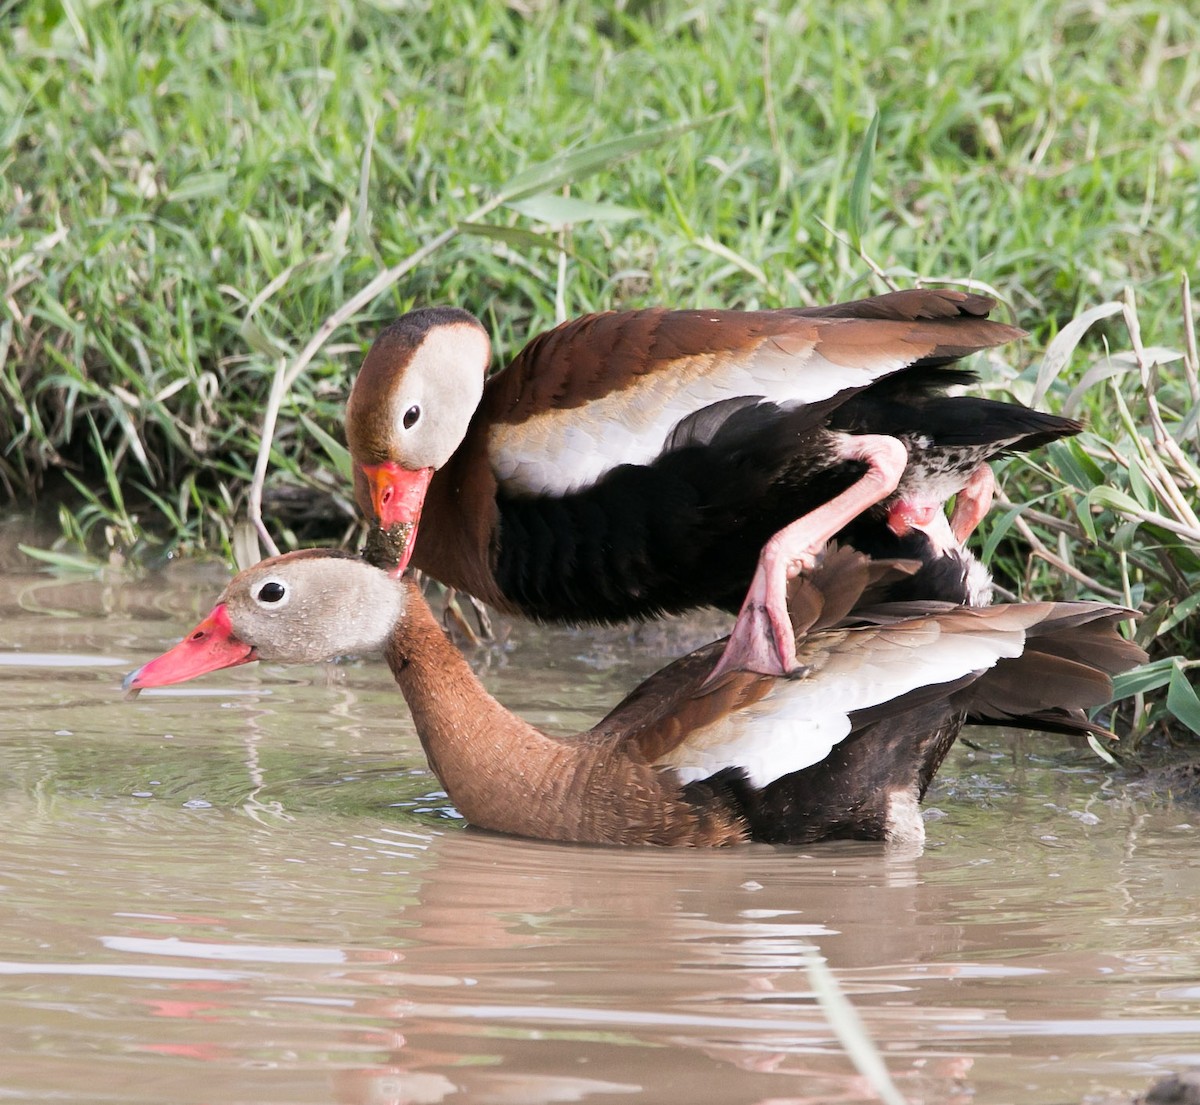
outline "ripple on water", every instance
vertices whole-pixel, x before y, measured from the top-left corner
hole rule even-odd
[[[1188,815],[1126,789],[1060,740],[983,731],[953,754],[932,798],[939,812],[923,856],[854,843],[799,849],[753,847],[712,854],[558,846],[464,830],[431,776],[389,675],[379,663],[296,669],[245,667],[178,693],[121,700],[119,674],[177,638],[213,598],[212,581],[185,592],[155,592],[107,607],[101,590],[76,602],[76,618],[55,617],[10,600],[0,649],[39,662],[0,663],[7,707],[0,718],[0,809],[7,831],[0,871],[0,1064],[4,1093],[28,1101],[210,1102],[563,1101],[609,1097],[644,1102],[872,1101],[824,1014],[814,960],[826,961],[911,1100],[1045,1103],[1078,1099],[1087,1087],[1134,1090],[1196,1050],[1200,873]],[[504,699],[569,729],[600,715],[667,639],[622,646],[618,635],[548,634],[522,627],[520,641],[484,659]],[[71,597],[39,590],[45,609]]]

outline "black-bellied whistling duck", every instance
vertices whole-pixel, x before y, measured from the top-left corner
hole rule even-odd
[[[587,316],[535,337],[506,369],[485,382],[490,350],[487,334],[474,316],[453,307],[413,311],[382,332],[368,353],[347,405],[346,428],[360,507],[375,524],[364,555],[398,575],[407,562],[501,610],[547,621],[610,622],[709,605],[746,610],[731,645],[731,665],[782,674],[788,663],[785,581],[804,568],[833,534],[878,557],[917,557],[928,564],[963,541],[990,504],[992,480],[986,459],[1005,450],[1029,448],[1080,429],[1077,423],[1010,404],[943,394],[949,386],[974,379],[952,363],[968,354],[1015,339],[1022,331],[986,319],[993,302],[982,296],[947,290],[909,290],[824,308],[741,312],[647,310]],[[909,588],[922,598],[970,601],[964,582],[939,571]],[[955,510],[940,546],[928,527],[957,492]]]
[[[464,818],[482,828],[554,840],[618,844],[717,845],[752,840],[798,843],[838,837],[920,840],[924,831],[917,804],[965,720],[1017,723],[1051,731],[1099,732],[1081,710],[1108,700],[1112,674],[1136,664],[1145,655],[1115,631],[1127,611],[1094,603],[1040,603],[972,609],[944,604],[897,604],[853,616],[854,625],[826,628],[878,587],[880,565],[850,550],[833,550],[815,571],[792,585],[790,601],[798,638],[799,675],[784,679],[735,672],[709,688],[704,685],[723,643],[699,649],[649,678],[591,730],[569,739],[546,735],[494,701],[441,630],[416,586],[345,554],[312,549],[268,560],[235,576],[208,617],[184,641],[126,678],[129,690],[160,686],[256,659],[304,662],[381,648],[408,703],[430,764]]]

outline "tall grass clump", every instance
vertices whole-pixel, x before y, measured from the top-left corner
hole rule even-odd
[[[1027,378],[1012,389],[1035,404],[1056,390],[1063,412],[1083,419],[1089,429],[1076,439],[1054,443],[1013,481],[1021,502],[1006,501],[992,519],[983,550],[1024,595],[1061,593],[1071,597],[1106,597],[1142,612],[1136,636],[1157,660],[1116,681],[1135,736],[1177,723],[1200,735],[1200,700],[1192,686],[1200,655],[1196,643],[1200,603],[1200,371],[1189,281],[1185,275],[1180,284],[1180,315],[1184,323],[1184,347],[1177,349],[1145,343],[1135,295],[1128,288],[1120,300],[1099,304],[1080,314],[1051,341],[1031,389]],[[1119,320],[1123,334],[1113,333],[1113,346],[1084,359],[1072,354],[1088,329],[1110,318]],[[1082,360],[1079,370],[1068,374],[1069,364]]]
[[[830,301],[924,280],[975,280],[1032,336],[982,365],[986,386],[1085,416],[1089,433],[1002,473],[1007,499],[985,529],[986,554],[1013,593],[1116,595],[1147,612],[1139,630],[1162,657],[1196,654],[1196,408],[1193,303],[1180,278],[1196,274],[1200,217],[1200,9],[1134,0],[983,0],[733,5],[707,0],[426,3],[422,1],[30,0],[0,10],[0,487],[11,504],[58,512],[61,548],[140,561],[176,551],[231,550],[236,526],[262,498],[263,532],[281,544],[354,537],[339,427],[350,375],[379,325],[414,305],[445,301],[469,307],[489,326],[500,362],[561,315],[655,303],[749,307]],[[1166,716],[1196,727],[1187,666],[1171,660],[1133,690],[1158,680],[1160,711],[1140,709],[1140,725]]]

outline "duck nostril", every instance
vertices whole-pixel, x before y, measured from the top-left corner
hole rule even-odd
[[[389,486],[383,489],[380,495],[380,502],[381,506],[387,506],[394,496],[394,489]]]
[[[190,642],[198,642],[204,640],[208,635],[206,631],[197,629],[188,639]]]

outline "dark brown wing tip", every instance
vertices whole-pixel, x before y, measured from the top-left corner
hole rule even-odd
[[[796,636],[838,624],[853,610],[865,602],[869,604],[889,585],[920,570],[920,563],[914,560],[890,559],[874,559],[850,547],[831,542],[824,549],[814,569],[797,577],[788,584],[788,609]]]
[[[831,317],[875,319],[897,321],[935,320],[966,316],[985,320],[998,303],[994,298],[974,292],[945,288],[910,288],[832,305],[794,309],[793,313],[806,317]],[[1015,336],[1021,336],[1024,332],[1008,326]]]

